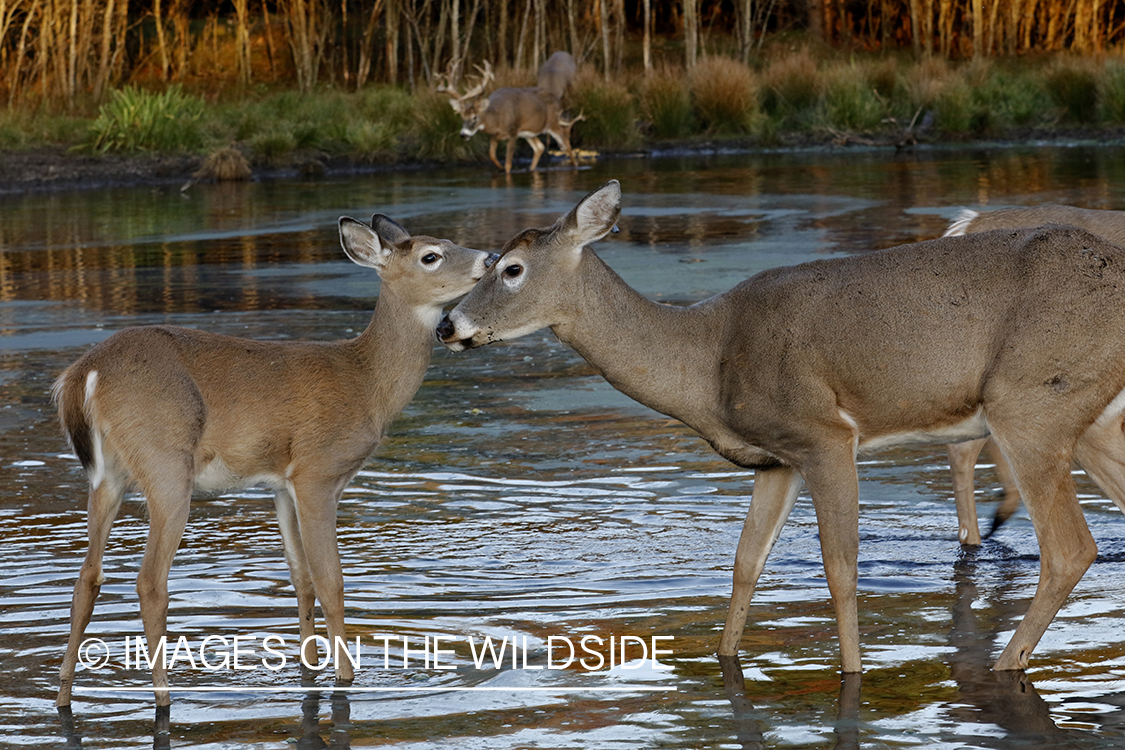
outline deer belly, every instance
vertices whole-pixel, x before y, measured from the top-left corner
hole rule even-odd
[[[891,433],[868,437],[861,435],[858,448],[863,454],[893,447],[957,443],[989,436],[990,431],[983,409],[979,408],[972,416],[958,422],[927,428]]]
[[[216,456],[205,465],[197,474],[195,480],[195,487],[198,492],[215,492],[246,488],[254,486],[263,486],[272,489],[283,489],[286,485],[286,478],[278,474],[268,473],[244,474],[233,469],[225,462],[221,456]]]

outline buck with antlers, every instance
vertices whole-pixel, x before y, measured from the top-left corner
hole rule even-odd
[[[1125,390],[1125,250],[1079,228],[1054,226],[949,237],[872,253],[824,260],[762,272],[726,292],[685,308],[651,302],[632,289],[586,246],[611,232],[620,213],[620,186],[613,180],[587,196],[550,228],[525,230],[508,242],[499,261],[443,321],[437,332],[452,350],[468,349],[549,327],[623,393],[694,428],[722,457],[755,471],[751,503],[735,556],[732,599],[719,648],[720,656],[736,655],[758,577],[803,485],[808,487],[816,513],[825,572],[837,620],[843,673],[861,670],[856,592],[859,533],[857,454],[896,444],[962,441],[991,433],[1012,465],[1041,546],[1040,581],[1031,605],[994,667],[1003,670],[1025,668],[1035,645],[1097,553],[1070,477],[1073,454],[1120,509],[1125,510],[1125,440],[1120,429]]]
[[[339,220],[342,249],[355,264],[375,269],[383,280],[370,324],[356,339],[334,342],[261,342],[172,326],[133,327],[114,334],[71,365],[56,382],[55,395],[64,429],[89,478],[88,549],[73,593],[70,635],[62,667],[56,705],[69,706],[78,651],[103,580],[102,559],[110,529],[128,487],[136,486],[147,500],[150,530],[137,581],[143,627],[153,656],[166,632],[169,570],[186,524],[193,490],[215,491],[261,484],[272,489],[286,557],[297,596],[302,651],[314,631],[314,602],[319,599],[331,645],[344,636],[343,581],[336,536],[336,506],[343,490],[379,443],[389,425],[418,389],[430,358],[441,307],[469,290],[495,256],[425,236],[413,237],[385,216],[375,215],[371,227],[346,217]],[[152,672],[157,705],[170,704],[166,668],[159,658]],[[336,677],[346,683],[354,677],[351,663],[345,658],[336,661]]]
[[[1119,245],[1125,246],[1125,211],[1086,209],[1069,206],[1049,205],[1009,208],[983,212],[966,209],[960,212],[943,236],[956,236],[995,229],[1014,229],[1035,227],[1050,223],[1077,226],[1100,236]],[[973,478],[975,463],[982,450],[987,448],[999,474],[1003,488],[1003,499],[993,518],[987,537],[996,531],[1019,507],[1020,495],[1003,454],[988,437],[961,443],[948,446],[953,482],[953,487],[959,522],[959,539],[965,545],[980,545],[981,539],[977,518]]]
[[[490,136],[489,157],[496,166],[510,174],[514,153],[514,145],[517,138],[525,139],[534,151],[529,171],[534,171],[546,149],[539,137],[545,133],[551,136],[565,153],[572,165],[577,165],[577,160],[570,143],[571,129],[575,123],[585,119],[581,114],[569,120],[563,118],[561,104],[557,96],[548,90],[535,87],[497,89],[486,98],[482,93],[493,77],[490,64],[485,61],[478,83],[463,94],[458,94],[446,80],[437,90],[448,95],[453,109],[461,115],[463,122],[460,134],[467,139],[481,131]],[[507,140],[505,162],[502,167],[496,156],[498,142]]]

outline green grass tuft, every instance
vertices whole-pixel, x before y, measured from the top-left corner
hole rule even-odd
[[[107,103],[100,108],[98,116],[90,126],[87,147],[100,152],[116,151],[123,152],[149,151],[166,152],[189,152],[198,150],[204,145],[200,121],[203,115],[203,102],[195,96],[185,94],[179,86],[173,86],[161,93],[154,93],[132,87],[114,91]]]

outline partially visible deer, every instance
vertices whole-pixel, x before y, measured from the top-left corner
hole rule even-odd
[[[625,394],[692,427],[729,461],[755,471],[752,499],[735,557],[732,600],[718,651],[721,656],[736,656],[756,582],[804,482],[810,492],[817,518],[825,572],[837,619],[843,673],[861,671],[856,591],[859,524],[857,454],[897,444],[958,442],[991,434],[1009,460],[1038,536],[1041,553],[1040,583],[1025,616],[993,667],[1001,671],[1025,668],[1035,645],[1097,553],[1070,477],[1072,454],[1121,510],[1125,510],[1125,443],[1120,424],[1125,401],[1125,250],[1079,228],[1052,225],[1030,230],[984,232],[764,271],[724,293],[685,308],[650,301],[631,288],[586,246],[611,232],[620,213],[620,185],[613,180],[588,195],[550,228],[524,230],[506,244],[501,259],[439,325],[438,334],[453,351],[477,347],[548,327]]]
[[[561,102],[577,74],[577,63],[571,54],[565,51],[557,51],[550,56],[538,70],[537,79],[537,86],[550,92]]]
[[[534,150],[529,170],[533,172],[546,149],[538,135],[545,133],[551,136],[565,153],[572,165],[577,165],[577,160],[570,143],[572,125],[586,118],[581,114],[569,120],[563,118],[560,100],[548,90],[534,87],[518,88],[499,88],[485,99],[482,92],[493,77],[490,65],[485,62],[479,83],[463,94],[459,94],[446,82],[437,88],[449,96],[451,106],[463,119],[461,134],[466,139],[481,131],[490,136],[489,157],[496,166],[510,174],[514,153],[515,138],[523,138]],[[498,143],[503,140],[507,141],[505,162],[502,167],[496,156]]]
[[[169,571],[187,521],[193,490],[212,491],[259,485],[272,489],[285,553],[297,596],[302,650],[314,631],[314,602],[319,599],[330,643],[344,636],[343,580],[336,535],[336,509],[340,494],[379,443],[391,422],[417,391],[429,362],[442,306],[467,292],[497,257],[426,236],[413,237],[387,217],[376,214],[370,227],[346,216],[338,222],[343,250],[354,263],[377,270],[382,282],[371,323],[356,339],[330,342],[261,342],[168,325],[123,329],[89,351],[61,374],[54,391],[63,428],[89,479],[87,553],[74,590],[70,636],[61,670],[57,706],[69,706],[78,650],[103,581],[102,560],[110,529],[128,487],[135,486],[147,498],[149,534],[137,581],[143,627],[152,655],[166,632]],[[152,673],[157,705],[170,704],[166,670],[159,660]],[[343,656],[336,665],[337,680],[352,681],[352,664]]]
[[[1048,204],[1049,205],[1001,209],[982,213],[969,209],[961,210],[943,236],[957,236],[994,229],[1013,229],[1034,227],[1049,223],[1072,225],[1082,228],[1119,245],[1125,246],[1125,211],[1090,209]],[[1003,491],[1003,499],[993,518],[991,526],[985,537],[991,536],[1019,507],[1020,495],[1005,458],[990,438],[980,439],[948,446],[953,482],[953,487],[959,522],[959,539],[965,545],[979,545],[981,541],[977,517],[973,477],[976,460],[983,449],[987,448],[1001,480]]]

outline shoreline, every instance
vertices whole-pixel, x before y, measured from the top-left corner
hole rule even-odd
[[[63,146],[46,146],[20,151],[0,151],[0,195],[107,188],[175,185],[186,190],[196,183],[214,182],[193,177],[206,157],[202,154],[161,154],[148,152],[94,155],[73,152]],[[647,144],[639,149],[598,152],[597,160],[636,158],[670,158],[716,155],[790,153],[893,151],[905,154],[949,149],[980,150],[1019,148],[1113,147],[1125,145],[1125,128],[1106,129],[1078,129],[1015,133],[999,138],[963,140],[926,138],[904,143],[901,139],[834,132],[823,138],[796,137],[785,143],[765,145],[752,139],[690,140]],[[479,165],[483,171],[500,174],[487,160],[448,162],[403,159],[372,163],[357,162],[353,158],[312,152],[297,155],[285,166],[253,165],[251,181],[302,180],[397,171],[426,171],[451,166],[464,167]],[[526,167],[512,173],[526,173]]]

